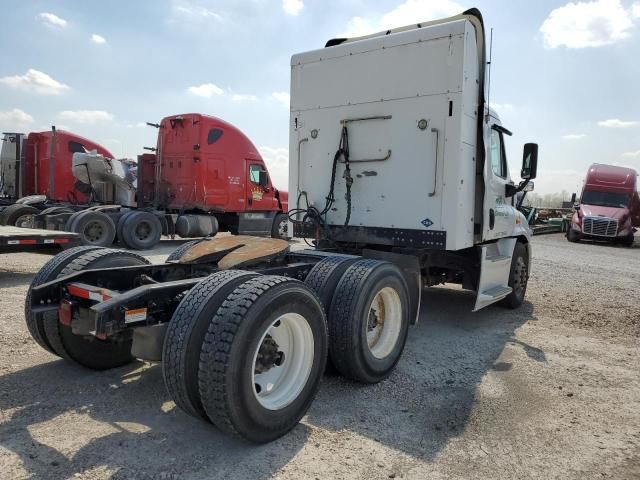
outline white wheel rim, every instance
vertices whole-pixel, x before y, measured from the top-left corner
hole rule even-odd
[[[401,332],[402,320],[402,306],[400,298],[396,290],[390,287],[385,287],[378,292],[371,303],[368,314],[366,324],[367,332],[366,332],[368,348],[374,357],[382,359],[390,355],[396,345]]]
[[[296,400],[307,383],[313,365],[314,355],[314,340],[311,328],[305,317],[296,313],[286,313],[275,320],[264,333],[253,356],[252,373],[253,389],[255,397],[262,406],[270,410],[277,410],[282,409]]]

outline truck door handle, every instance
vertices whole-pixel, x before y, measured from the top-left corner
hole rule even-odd
[[[495,213],[494,209],[490,209],[489,212],[489,226],[492,231],[495,225]]]
[[[251,206],[253,201],[254,200],[250,197],[248,197],[248,205]]]
[[[429,197],[432,197],[436,195],[437,185],[438,163],[438,150],[439,130],[436,128],[432,128],[430,132],[435,133],[435,163],[434,182],[433,191],[429,193]]]

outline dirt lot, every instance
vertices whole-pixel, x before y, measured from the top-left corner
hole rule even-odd
[[[640,319],[640,237],[633,249],[589,244],[570,245],[560,234],[534,238],[535,261],[526,304],[516,312],[493,306],[472,315],[473,296],[467,292],[439,288],[426,290],[422,322],[411,328],[406,351],[393,376],[376,386],[359,386],[336,377],[325,377],[317,398],[304,421],[287,436],[271,444],[257,447],[228,437],[179,411],[164,391],[160,365],[140,363],[108,372],[94,372],[71,365],[41,350],[29,336],[21,313],[29,279],[49,257],[29,254],[0,257],[0,478],[119,478],[123,479],[298,478],[424,479],[475,478],[593,478],[640,479]],[[177,243],[167,242],[149,254],[159,262]]]

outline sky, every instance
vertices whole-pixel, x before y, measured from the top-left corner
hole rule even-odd
[[[5,61],[0,64],[0,130],[5,131],[43,131],[55,125],[100,143],[118,157],[135,158],[147,146],[155,146],[156,129],[144,125],[169,115],[192,112],[210,114],[227,120],[245,132],[263,154],[276,187],[287,188],[290,61],[291,54],[321,48],[329,38],[360,35],[457,14],[472,6],[481,9],[487,29],[493,28],[491,104],[498,112],[504,125],[515,133],[507,141],[507,152],[513,176],[517,178],[525,141],[540,144],[537,193],[577,192],[589,164],[596,162],[631,166],[640,171],[640,0],[536,1],[490,0],[396,0],[382,1],[346,0],[121,0],[102,1],[48,0],[3,0],[3,26],[0,35]]]

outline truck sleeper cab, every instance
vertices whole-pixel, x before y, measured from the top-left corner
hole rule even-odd
[[[509,200],[536,176],[537,145],[525,145],[520,185],[511,182],[504,153],[504,136],[510,134],[484,104],[484,29],[479,11],[471,10],[455,17],[362,38],[332,41],[324,49],[292,57],[290,145],[290,190],[296,194],[296,207],[289,212],[298,235],[314,239],[314,249],[290,252],[288,241],[239,235],[192,241],[173,252],[165,263],[153,265],[136,253],[89,247],[70,250],[52,259],[37,275],[26,298],[26,322],[36,342],[56,354],[90,368],[113,368],[137,358],[161,361],[166,388],[181,410],[253,442],[266,442],[281,436],[295,426],[312,402],[328,358],[343,377],[370,385],[389,377],[400,360],[411,324],[417,321],[423,286],[456,281],[477,292],[475,310],[499,301],[514,309],[524,301],[530,263],[529,228]]]

